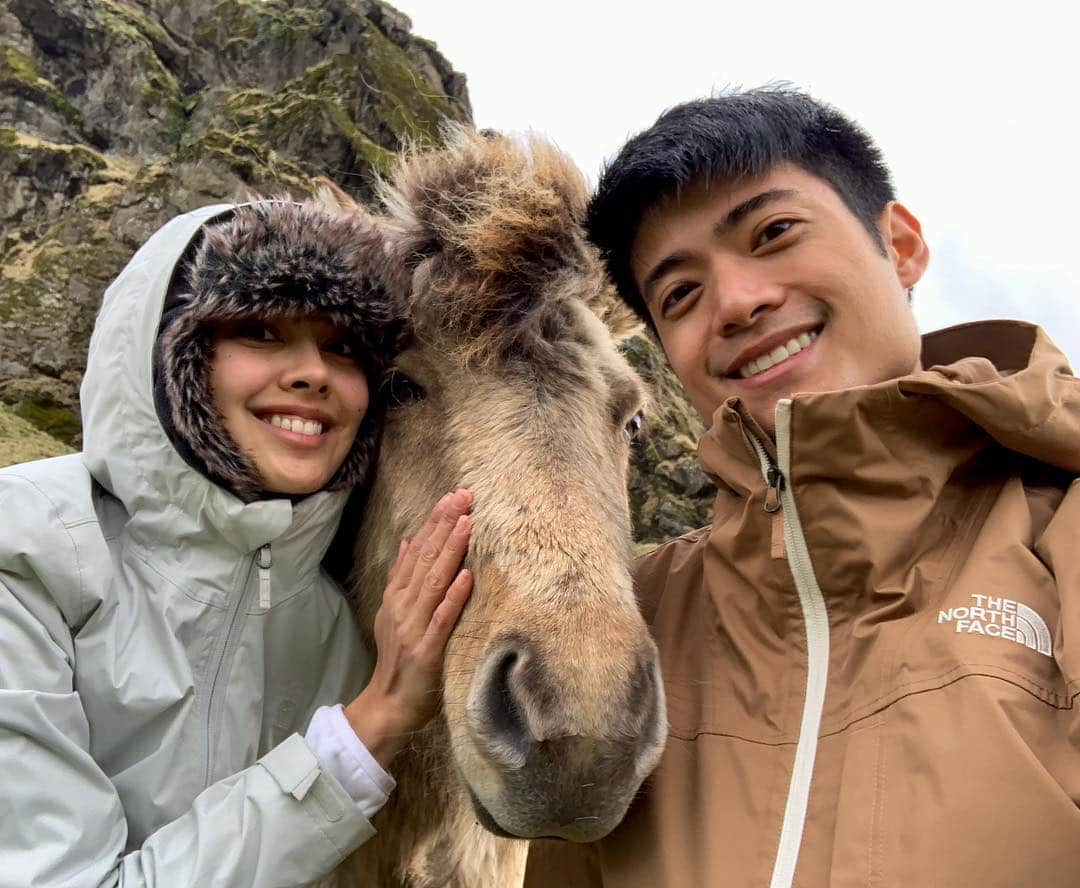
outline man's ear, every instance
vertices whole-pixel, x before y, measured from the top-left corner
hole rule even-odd
[[[920,280],[928,265],[930,257],[930,252],[922,234],[920,221],[903,205],[895,200],[886,206],[878,223],[890,258],[894,266],[901,285],[906,289],[910,289]]]

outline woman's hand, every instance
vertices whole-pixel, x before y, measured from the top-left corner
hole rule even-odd
[[[439,706],[445,645],[471,593],[472,573],[459,567],[467,551],[473,524],[468,514],[473,501],[470,491],[458,490],[442,498],[423,527],[411,541],[403,541],[389,575],[388,584],[373,624],[378,659],[370,683],[345,710],[346,717],[361,741],[384,769],[407,742],[411,733],[423,727],[437,711]]]

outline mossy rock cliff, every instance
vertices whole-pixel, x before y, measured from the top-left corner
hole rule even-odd
[[[405,142],[437,141],[441,122],[472,118],[464,81],[430,43],[412,35],[407,17],[377,0],[330,0],[309,7],[276,0],[59,0],[0,0],[0,402],[65,444],[79,445],[78,390],[88,340],[103,290],[140,244],[168,218],[195,207],[251,193],[308,193],[312,175],[327,175],[363,197]]]
[[[80,442],[78,392],[90,333],[103,290],[143,241],[173,215],[210,203],[240,198],[249,192],[306,194],[313,176],[326,175],[362,198],[369,196],[374,176],[386,171],[405,142],[437,143],[442,121],[472,119],[464,80],[430,42],[413,35],[408,17],[379,0],[327,0],[307,5],[271,0],[0,0],[0,409],[0,465],[70,450]],[[631,359],[657,389],[651,421],[636,457],[631,490],[639,539],[655,542],[707,521],[711,494],[691,452],[701,429],[657,351],[641,338],[628,346]]]

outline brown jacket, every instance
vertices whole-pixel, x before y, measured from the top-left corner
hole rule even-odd
[[[1080,480],[1080,384],[1044,333],[1028,325],[992,321],[941,331],[924,339],[923,372],[874,386],[797,397],[778,408],[776,448],[731,401],[700,443],[701,462],[720,484],[713,525],[667,544],[640,561],[638,586],[662,656],[670,731],[664,758],[619,828],[594,846],[536,842],[530,861],[528,888],[695,888],[699,886],[1065,887],[1080,884]],[[771,461],[786,476],[776,513],[763,475]],[[762,441],[767,459],[763,466],[746,432]]]

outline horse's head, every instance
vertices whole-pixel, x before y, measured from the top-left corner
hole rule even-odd
[[[629,452],[643,404],[643,388],[615,344],[636,326],[611,292],[597,254],[582,232],[586,187],[580,173],[559,150],[537,138],[515,140],[457,131],[446,149],[407,157],[383,192],[389,249],[410,272],[412,339],[389,382],[390,405],[379,463],[357,549],[361,592],[378,594],[400,538],[418,527],[441,494],[459,485],[473,490],[475,527],[468,563],[476,576],[472,599],[448,647],[443,710],[454,763],[482,822],[494,832],[523,837],[555,836],[585,841],[613,829],[660,754],[665,735],[665,714],[656,650],[635,604],[631,574],[633,551],[625,485]],[[368,600],[364,614],[370,619],[378,602]]]

